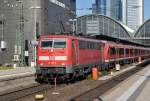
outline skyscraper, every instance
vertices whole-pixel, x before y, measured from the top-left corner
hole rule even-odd
[[[122,21],[122,1],[120,0],[110,0],[110,16],[115,19],[121,21]]]
[[[143,22],[144,14],[143,10],[144,10],[143,4],[144,6],[144,0],[123,0],[123,22],[127,25],[133,29],[137,29]]]
[[[106,7],[107,9],[106,4],[106,0],[96,0],[95,3],[96,13],[99,14],[106,15],[106,10],[107,12]]]
[[[122,1],[120,0],[96,0],[95,3],[94,5],[93,3],[93,13],[105,15],[109,16],[117,20],[122,21]]]

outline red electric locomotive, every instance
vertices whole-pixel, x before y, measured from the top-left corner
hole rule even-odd
[[[102,41],[86,38],[77,37],[73,36],[61,35],[49,35],[47,36],[42,36],[39,38],[37,52],[37,61],[36,78],[37,81],[41,81],[46,80],[50,81],[57,77],[57,79],[66,80],[66,81],[78,76],[83,76],[84,78],[85,74],[86,74],[90,72],[92,67],[96,66],[100,66],[102,62],[102,45],[103,45]]]
[[[75,78],[76,77],[83,77],[90,72],[92,68],[96,66],[99,70],[105,69],[109,69],[109,68],[114,66],[116,62],[121,63],[129,63],[133,61],[131,60],[137,60],[138,58],[139,57],[143,59],[148,58],[150,55],[150,50],[146,48],[130,45],[118,44],[114,42],[104,41],[96,39],[85,38],[81,37],[64,35],[47,35],[45,36],[40,36],[38,43],[37,52],[37,62],[36,75],[36,79],[38,82],[45,81],[53,81],[54,78],[57,78],[57,80],[63,80],[67,81]]]

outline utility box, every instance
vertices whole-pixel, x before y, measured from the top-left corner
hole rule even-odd
[[[119,71],[120,71],[120,64],[116,64],[116,70]]]

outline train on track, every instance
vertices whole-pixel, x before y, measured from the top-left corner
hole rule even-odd
[[[114,67],[116,63],[121,64],[133,63],[131,62],[133,61],[137,61],[139,57],[143,60],[149,58],[150,56],[150,50],[149,48],[145,48],[141,46],[135,45],[125,44],[108,41],[96,39],[80,37],[80,36],[59,35],[46,35],[44,36],[40,36],[38,40],[37,53],[37,58],[36,77],[36,81],[39,82],[47,81],[50,82],[54,80],[54,78],[57,78],[58,82],[60,80],[67,81],[72,80],[77,77],[84,77],[89,73],[90,73],[93,67],[97,67],[99,71],[100,70],[109,70],[109,69]]]

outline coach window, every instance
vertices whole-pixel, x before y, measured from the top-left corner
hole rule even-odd
[[[115,49],[116,48],[112,47],[110,49],[110,55],[115,55],[116,53]]]
[[[79,41],[79,49],[86,49],[86,42],[82,41]]]
[[[115,51],[118,56],[120,53],[120,49],[119,48],[115,48]]]
[[[142,50],[142,55],[144,55],[144,50]]]
[[[135,49],[131,50],[133,51],[133,55],[135,55]]]
[[[135,50],[131,49],[131,55],[134,55],[134,51]]]
[[[96,43],[93,42],[92,45],[92,49],[97,49],[95,47]]]
[[[87,47],[88,43],[86,41],[82,41],[82,49],[87,49]]]
[[[141,52],[142,56],[144,52],[143,51],[142,49]]]
[[[124,48],[119,48],[119,54],[122,55],[124,54]]]
[[[90,42],[87,42],[88,45],[88,49],[90,49]]]
[[[133,49],[133,55],[135,55],[135,49]]]
[[[89,49],[92,49],[93,45],[92,47],[92,42],[89,42]]]
[[[101,50],[102,46],[102,44],[98,43],[96,45],[96,49],[99,50]]]
[[[136,48],[134,51],[134,55],[137,55],[138,54],[138,50]]]
[[[94,44],[95,43],[91,42],[91,49],[94,49]]]
[[[146,50],[144,50],[144,56],[146,54]]]
[[[126,54],[129,54],[129,49],[126,49]]]

